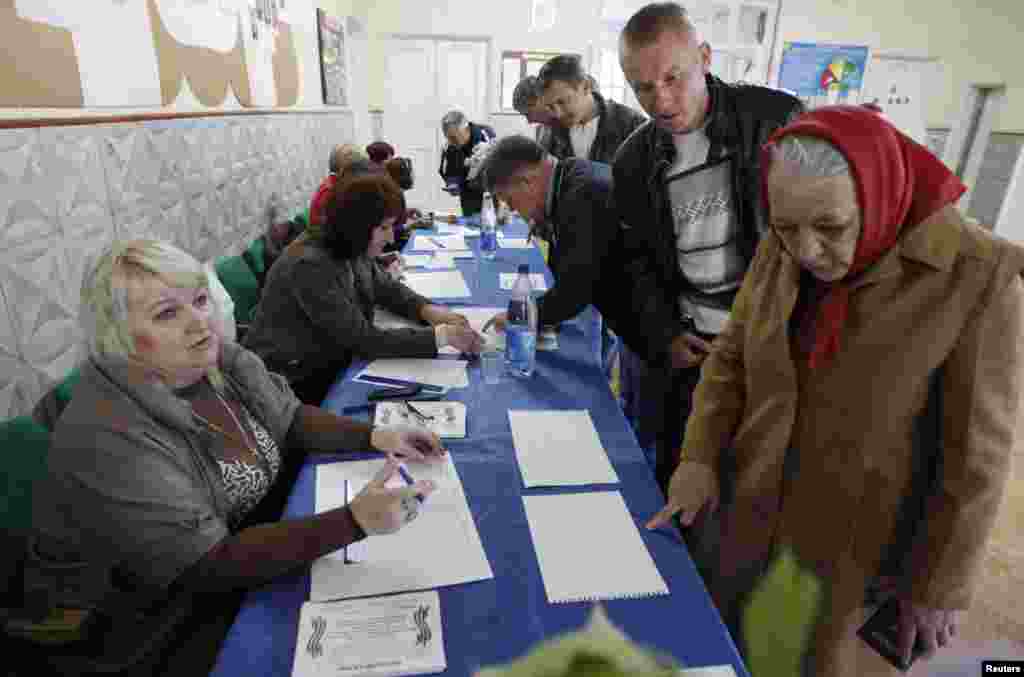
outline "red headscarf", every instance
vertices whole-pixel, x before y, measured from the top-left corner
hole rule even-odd
[[[967,188],[930,151],[903,134],[879,114],[863,106],[828,106],[805,114],[792,123],[776,131],[762,150],[762,180],[764,207],[768,212],[767,177],[771,161],[771,147],[784,137],[790,135],[812,136],[827,140],[840,151],[849,164],[858,195],[862,227],[851,268],[844,278],[834,283],[817,282],[828,289],[816,312],[813,346],[809,360],[810,367],[815,368],[834,355],[839,347],[839,337],[847,316],[850,292],[849,281],[880,259],[897,241],[904,227],[916,225],[960,197]]]

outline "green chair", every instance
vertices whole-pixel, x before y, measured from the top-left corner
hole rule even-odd
[[[242,257],[256,277],[261,286],[266,273],[265,254],[266,247],[265,240],[262,236],[255,238],[243,254]]]
[[[4,530],[17,531],[27,530],[31,525],[32,503],[32,489],[34,482],[46,472],[46,459],[52,439],[48,430],[28,416],[20,416],[0,423],[0,449],[2,453],[0,460],[0,516]]]
[[[234,314],[239,341],[252,320],[253,314],[260,297],[260,286],[256,275],[242,256],[231,256],[218,259],[215,265],[215,270],[219,279],[234,303]]]
[[[58,416],[70,402],[72,397],[72,392],[74,387],[80,379],[80,369],[76,366],[56,388],[55,392],[58,408]]]

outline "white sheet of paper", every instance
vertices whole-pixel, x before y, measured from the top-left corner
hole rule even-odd
[[[509,410],[508,414],[517,458],[525,487],[582,485],[618,483],[619,479],[610,462],[587,410],[537,411]]]
[[[455,401],[414,401],[410,405],[424,415],[433,418],[423,422],[406,406],[405,401],[381,401],[375,406],[374,419],[374,426],[411,425],[425,428],[445,439],[457,439],[466,437],[466,404]]]
[[[478,229],[470,228],[462,225],[439,222],[435,222],[437,232],[441,235],[453,235],[465,237],[470,237],[479,236],[480,232]]]
[[[530,280],[534,291],[543,291],[547,290],[547,284],[543,273],[530,273]],[[500,287],[504,290],[510,290],[513,288],[515,281],[519,273],[499,273]]]
[[[364,540],[351,543],[343,549],[342,555],[345,561],[350,563],[364,561],[366,554],[365,547],[366,541]],[[349,504],[358,492],[357,488],[350,482],[351,481],[345,480],[345,504]]]
[[[393,596],[336,602],[305,602],[301,608],[292,675],[296,677],[323,677],[327,675],[369,676],[376,677],[437,673],[447,668],[442,629],[439,595],[435,590]]]
[[[320,601],[427,589],[493,578],[493,573],[484,551],[455,466],[450,455],[442,462],[431,464],[408,464],[409,472],[415,480],[432,480],[437,488],[423,502],[417,518],[394,534],[370,536],[367,540],[366,560],[355,564],[346,564],[336,552],[312,562],[310,600]],[[384,465],[384,459],[317,465],[315,511],[322,512],[338,507],[345,479],[364,487]],[[397,473],[388,486],[405,486]]]
[[[499,244],[500,248],[513,249],[528,249],[533,248],[535,244],[524,238],[501,238]]]
[[[457,250],[465,250],[469,249],[462,235],[437,235],[427,236],[417,233],[410,249],[418,251]]]
[[[432,259],[432,254],[402,254],[403,264],[407,267],[427,267]]]
[[[678,673],[679,677],[736,677],[736,674],[731,665],[720,665],[716,666],[710,666],[680,669]]]
[[[549,603],[562,603],[668,595],[669,590],[640,535],[636,522],[618,491],[599,491],[586,493],[534,495],[523,496],[524,508]]]
[[[425,358],[383,358],[370,362],[353,380],[367,382],[359,377],[371,376],[443,387],[459,388],[468,386],[467,360],[445,360]]]
[[[449,271],[425,272],[406,272],[403,278],[403,283],[417,293],[428,298],[466,298],[472,295],[461,272],[457,270]]]

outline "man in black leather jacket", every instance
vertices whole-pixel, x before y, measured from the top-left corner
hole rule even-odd
[[[710,47],[701,40],[682,6],[669,2],[647,5],[631,17],[620,38],[620,61],[626,78],[651,120],[632,134],[619,149],[613,163],[613,200],[620,222],[616,275],[627,283],[620,293],[598,305],[611,325],[640,360],[629,355],[623,356],[624,388],[636,401],[632,412],[641,444],[656,447],[656,476],[664,490],[674,470],[703,358],[728,318],[730,307],[765,226],[761,197],[760,148],[772,132],[804,111],[800,100],[787,94],[759,86],[729,85],[710,74]]]
[[[640,112],[612,100],[607,100],[593,88],[593,80],[582,67],[577,55],[559,55],[549,60],[542,68],[538,77],[545,104],[558,123],[550,128],[550,137],[544,147],[552,155],[559,159],[578,157],[595,162],[610,164],[618,148],[627,137],[645,122],[645,118]]]
[[[467,217],[480,212],[482,208],[483,192],[476,182],[468,180],[469,168],[468,162],[479,144],[489,142],[497,137],[492,127],[470,122],[461,111],[451,111],[442,118],[441,126],[448,143],[442,153],[442,158],[438,171],[447,186],[443,189],[453,195],[458,194],[463,215]]]

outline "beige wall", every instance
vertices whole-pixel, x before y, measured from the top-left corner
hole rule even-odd
[[[958,117],[964,89],[971,83],[1005,83],[1008,87],[1006,105],[996,122],[994,131],[1024,131],[1024,78],[1021,74],[1017,50],[1024,28],[1024,3],[1019,0],[988,0],[984,4],[958,0],[948,3],[922,0],[784,0],[780,25],[776,65],[784,42],[790,40],[865,44],[876,50],[895,50],[939,58],[943,64],[943,72],[933,84],[926,106],[926,124],[930,127],[950,127]]]
[[[599,17],[600,4],[591,0],[561,0],[558,4],[558,23],[549,31],[530,31],[531,3],[525,0],[351,0],[353,6],[366,8],[371,36],[368,79],[370,108],[382,108],[384,104],[385,59],[382,38],[391,33],[405,33],[492,38],[490,107],[492,112],[498,107],[497,97],[499,60],[502,51],[522,49],[575,52],[589,59],[587,47],[600,30]]]
[[[926,109],[926,124],[930,127],[951,127],[959,113],[963,89],[969,84],[1001,82],[1008,86],[1007,103],[993,130],[1024,132],[1024,81],[1015,47],[1020,43],[1024,24],[1024,3],[1020,0],[988,0],[983,8],[963,0],[946,3],[925,0],[784,0],[779,30],[778,51],[785,40],[823,41],[868,45],[874,49],[902,51],[939,58],[944,63],[943,74],[934,85]],[[492,76],[497,77],[496,55],[507,49],[550,49],[585,53],[589,43],[600,30],[599,3],[592,0],[562,0],[559,4],[559,25],[550,31],[530,32],[530,3],[525,0],[337,0],[339,4],[367,13],[371,38],[367,79],[370,107],[382,107],[384,99],[384,55],[380,36],[394,32],[493,37]],[[492,80],[492,98],[498,86]]]

